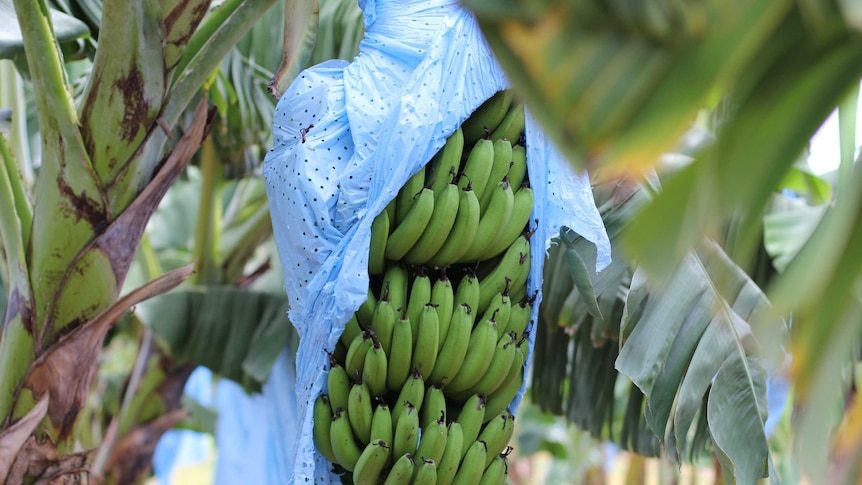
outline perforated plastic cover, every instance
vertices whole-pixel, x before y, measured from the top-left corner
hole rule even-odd
[[[265,159],[264,170],[274,230],[291,306],[289,316],[302,338],[296,359],[295,406],[286,406],[282,419],[294,422],[293,435],[273,442],[268,454],[282,457],[271,469],[282,474],[269,476],[266,483],[282,483],[285,469],[292,473],[292,483],[328,483],[336,477],[329,477],[325,460],[313,450],[311,413],[314,400],[323,389],[328,364],[324,349],[333,349],[345,323],[368,295],[367,258],[372,218],[381,212],[413,173],[426,164],[470,113],[496,92],[509,87],[507,79],[491,54],[472,15],[451,0],[368,1],[359,3],[364,12],[366,34],[355,62],[331,61],[304,71],[281,98],[274,117],[274,146]],[[576,175],[529,115],[526,128],[528,167],[537,205],[532,218],[540,221],[533,238],[529,292],[541,289],[542,266],[551,237],[557,234],[561,225],[568,226],[598,246],[598,270],[610,263],[610,244],[594,202],[587,174]],[[283,399],[287,390],[267,385],[262,398]],[[231,454],[229,438],[220,439],[220,455]]]

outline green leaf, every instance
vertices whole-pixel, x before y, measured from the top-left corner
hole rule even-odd
[[[18,21],[12,0],[0,0],[0,59],[14,59],[24,55],[24,41]],[[66,43],[89,36],[89,29],[86,24],[75,18],[53,8],[48,8],[54,33],[59,43]]]
[[[732,465],[732,475],[743,483],[754,483],[757,478],[766,476],[768,468],[768,448],[756,446],[752,447],[751,443],[766,442],[764,427],[767,412],[766,393],[766,369],[763,362],[750,358],[745,358],[739,354],[731,354],[722,365],[713,379],[707,402],[708,419],[713,439]]]
[[[565,252],[565,257],[566,265],[570,271],[570,275],[587,310],[593,316],[600,320],[604,318],[599,307],[594,287],[593,279],[595,276],[595,264],[588,265],[573,246],[567,242]],[[589,268],[593,268],[592,272]]]
[[[837,40],[834,48],[826,49],[821,42],[805,44],[799,20],[792,16],[782,26],[779,38],[764,48],[764,63],[777,56],[770,51],[796,46],[775,59],[769,72],[755,71],[731,98],[735,113],[722,126],[716,143],[700,154],[697,160],[666,183],[663,191],[632,224],[626,239],[625,249],[654,275],[666,274],[704,234],[717,231],[720,221],[734,212],[752,219],[759,216],[812,136],[848,89],[858,82],[862,69],[856,61],[862,53],[862,37]],[[749,234],[742,239],[752,242],[759,240]]]
[[[258,391],[267,378],[278,355],[291,340],[295,340],[295,334],[287,318],[288,301],[285,295],[259,292],[233,287],[212,286],[179,291],[161,296],[139,306],[140,318],[149,325],[169,349],[169,353],[180,362],[192,362],[207,367],[216,373],[239,383],[248,391]]]
[[[766,250],[773,259],[773,264],[778,271],[784,271],[813,234],[827,210],[827,205],[811,206],[807,205],[798,200],[788,199],[782,196],[775,197],[783,203],[777,204],[783,207],[768,214],[764,217],[764,242]]]
[[[715,243],[704,242],[695,253],[690,253],[673,273],[666,286],[654,290],[631,334],[623,346],[616,364],[618,370],[629,377],[644,393],[648,400],[647,420],[658,436],[664,437],[673,432],[677,451],[682,457],[690,453],[689,432],[705,401],[709,408],[711,400],[740,400],[737,405],[710,416],[708,423],[711,435],[715,437],[718,429],[735,427],[739,423],[762,418],[751,414],[752,409],[759,409],[764,405],[760,400],[761,389],[765,387],[764,374],[747,370],[746,381],[729,386],[710,389],[710,384],[729,358],[746,359],[758,353],[747,320],[770,306],[766,297],[744,272],[735,265]],[[744,441],[733,441],[740,447],[728,452],[736,479],[746,483],[755,481],[763,471],[737,462],[741,455],[768,456],[768,446],[762,433]]]
[[[780,184],[780,188],[790,190],[805,197],[810,201],[811,205],[818,205],[828,203],[832,198],[832,187],[829,182],[806,169],[795,166],[789,169],[784,180]]]

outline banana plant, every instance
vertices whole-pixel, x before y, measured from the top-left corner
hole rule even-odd
[[[855,402],[853,387],[835,378],[851,367],[862,332],[859,316],[862,261],[858,248],[862,230],[859,193],[861,172],[855,161],[855,125],[862,46],[859,11],[852,2],[840,0],[782,0],[770,2],[649,0],[642,2],[595,1],[581,2],[514,0],[494,3],[467,0],[500,62],[538,120],[577,167],[612,176],[647,173],[705,111],[723,111],[714,142],[694,153],[694,161],[665,181],[661,191],[628,225],[618,247],[655,281],[671,281],[704,239],[728,232],[721,242],[723,253],[751,275],[761,263],[764,214],[816,130],[837,106],[840,115],[842,161],[835,190],[811,237],[804,237],[781,264],[787,267],[764,288],[773,307],[750,322],[758,331],[757,344],[769,355],[786,343],[793,355],[790,373],[794,388],[798,460],[811,482],[856,483],[860,473],[855,464],[862,435],[851,423],[858,419],[860,406],[849,406],[837,421],[831,409],[844,409],[842,401]],[[779,338],[781,317],[793,314],[793,329],[788,343]],[[649,391],[653,383],[641,380],[639,390]],[[638,341],[624,341],[622,350]]]
[[[230,50],[272,6],[275,0],[232,0],[211,9],[210,0],[145,2],[105,1],[102,5],[97,42],[80,97],[73,96],[51,11],[45,0],[17,0],[13,2],[37,113],[40,157],[32,190],[21,167],[38,165],[16,160],[5,135],[0,138],[0,195],[4,209],[0,221],[6,301],[0,350],[0,443],[0,483],[27,483],[85,476],[94,457],[91,449],[80,450],[76,444],[83,431],[83,417],[101,346],[112,325],[127,309],[147,298],[166,292],[192,275],[188,265],[171,271],[120,295],[145,227],[163,196],[197,151],[212,121],[206,98],[199,93]],[[177,416],[168,416],[155,431],[166,428]]]
[[[765,427],[767,415],[766,382],[767,360],[754,341],[756,314],[770,305],[757,282],[738,267],[714,241],[703,241],[661,286],[647,276],[635,262],[618,255],[612,265],[598,274],[590,270],[595,260],[595,249],[583,239],[566,230],[550,254],[551,262],[544,283],[547,289],[536,330],[537,348],[532,392],[540,407],[565,416],[598,438],[612,439],[625,448],[650,457],[664,453],[681,461],[694,461],[710,453],[719,458],[725,475],[741,482],[754,482],[772,467]],[[596,187],[611,240],[618,250],[620,232],[649,200],[648,190],[636,183],[619,181]],[[755,276],[764,284],[775,271]],[[773,366],[774,374],[782,370]]]

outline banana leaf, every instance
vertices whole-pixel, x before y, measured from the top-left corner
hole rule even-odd
[[[599,205],[616,254],[613,264],[597,275],[594,270],[595,248],[577,235],[563,230],[559,245],[551,248],[548,267],[563,266],[569,271],[550,270],[545,279],[545,295],[537,330],[533,392],[534,399],[543,409],[566,415],[569,420],[598,438],[610,439],[626,449],[654,457],[664,450],[679,460],[692,461],[711,451],[721,458],[726,474],[744,482],[762,477],[768,464],[768,450],[763,425],[766,418],[766,367],[748,323],[770,304],[758,286],[714,243],[706,240],[660,285],[619,251],[620,236],[627,225],[651,199],[639,184],[622,182],[597,186],[597,197],[606,200]]]
[[[139,316],[158,336],[170,355],[180,362],[193,362],[207,367],[215,373],[239,383],[249,392],[259,391],[266,380],[278,355],[290,341],[296,343],[295,332],[287,319],[288,301],[286,295],[253,291],[235,287],[208,286],[183,290],[161,296],[139,306]]]
[[[0,59],[16,59],[24,55],[24,42],[18,22],[12,0],[0,0]],[[54,33],[62,48],[78,40],[89,36],[89,29],[87,25],[76,18],[53,8],[49,8],[50,17],[53,24]]]
[[[826,211],[827,205],[809,206],[799,199],[783,196],[776,196],[773,205],[773,210],[764,217],[764,241],[766,250],[773,259],[773,263],[778,271],[782,271],[786,268],[810,238]]]

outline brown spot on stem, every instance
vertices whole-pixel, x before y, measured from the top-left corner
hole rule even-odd
[[[206,102],[203,98],[197,108],[192,122],[186,129],[185,133],[154,177],[128,208],[106,227],[94,242],[94,246],[99,248],[107,254],[118,282],[124,281],[126,275],[147,222],[165,194],[197,150],[204,136],[209,118],[206,106]]]
[[[125,106],[124,114],[119,127],[121,139],[128,142],[133,141],[142,127],[148,123],[149,104],[144,97],[144,78],[137,66],[137,58],[133,57],[130,63],[130,69],[126,75],[117,79],[114,83],[114,87],[122,93]]]
[[[77,220],[84,220],[88,222],[95,232],[102,232],[107,225],[107,216],[100,201],[91,197],[90,198],[84,190],[81,194],[76,193],[61,174],[56,180],[58,188],[70,205],[70,215],[74,216]]]

